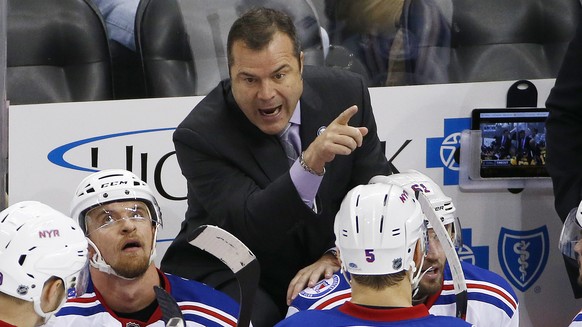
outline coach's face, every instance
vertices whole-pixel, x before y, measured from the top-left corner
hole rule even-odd
[[[243,41],[234,41],[232,48],[233,63],[230,68],[233,95],[238,105],[249,120],[266,134],[275,135],[285,128],[293,113],[303,91],[302,71],[303,67],[303,52],[298,59],[294,54],[292,41],[285,33],[277,32],[267,46],[260,50],[253,50],[247,47]]]

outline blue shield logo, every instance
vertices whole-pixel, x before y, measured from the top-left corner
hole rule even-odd
[[[528,231],[519,231],[502,228],[499,236],[498,247],[498,254],[501,267],[509,281],[520,291],[525,292],[539,277],[543,271],[547,262],[549,251],[549,237],[547,228],[545,225],[536,229]]]
[[[449,119],[444,119],[444,137],[435,137],[426,139],[426,168],[444,168],[444,185],[457,185],[459,176],[459,166],[454,157],[455,152],[460,147],[461,132],[466,129],[470,129],[470,118],[453,118]]]

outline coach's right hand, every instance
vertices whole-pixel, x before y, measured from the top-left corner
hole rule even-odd
[[[353,127],[348,125],[349,120],[357,113],[358,107],[354,105],[350,107],[340,114],[309,146],[304,153],[304,162],[314,171],[320,173],[324,171],[325,164],[332,161],[336,155],[349,155],[358,147],[362,146],[363,138],[368,132],[367,127]]]

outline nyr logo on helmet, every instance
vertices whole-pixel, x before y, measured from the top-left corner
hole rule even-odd
[[[404,203],[410,198],[407,192],[405,191],[407,190],[403,190],[402,194],[399,196],[399,200],[400,199],[402,203]]]
[[[39,238],[47,238],[60,237],[60,233],[58,229],[54,229],[52,230],[38,230]]]
[[[299,293],[300,297],[315,299],[323,297],[336,289],[340,283],[340,275],[334,274],[331,278],[322,280],[315,285],[314,287],[305,289]]]
[[[459,167],[458,163],[455,159],[455,153],[460,146],[461,132],[466,129],[470,129],[470,118],[456,118],[452,119],[444,119],[444,137],[427,138],[426,143],[426,168],[444,168],[444,185],[457,185],[459,177]]]
[[[503,271],[510,282],[518,289],[524,292],[539,278],[543,271],[547,262],[549,251],[549,237],[546,225],[529,231],[519,231],[502,228],[499,236],[498,247],[498,254],[500,263]]]

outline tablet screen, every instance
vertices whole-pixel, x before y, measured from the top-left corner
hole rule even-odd
[[[480,158],[480,177],[485,178],[508,178],[549,177],[545,165],[546,153],[545,124],[548,114],[547,109],[535,108],[515,108],[489,109],[474,109],[472,113],[472,129],[481,131]]]

